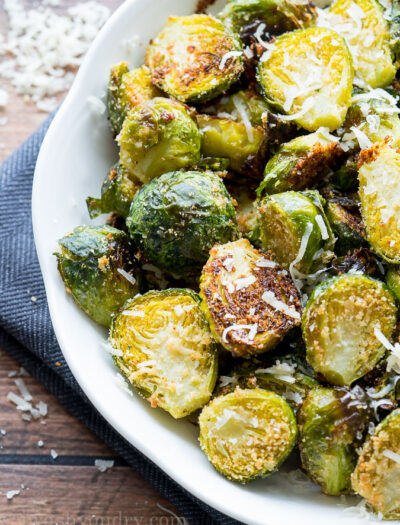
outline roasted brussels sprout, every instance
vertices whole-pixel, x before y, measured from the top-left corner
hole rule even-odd
[[[395,520],[400,519],[400,501],[399,497],[400,489],[400,409],[396,409],[377,426],[373,435],[366,441],[352,477],[352,489],[366,499],[370,506],[385,519]]]
[[[343,166],[329,176],[329,184],[335,189],[342,192],[353,191],[358,190],[358,174],[357,163],[353,157],[350,157]]]
[[[189,16],[170,16],[164,28],[151,43],[147,51],[146,62],[151,71],[153,83],[164,91],[178,100],[189,103],[195,103],[209,100],[226,91],[239,77],[243,70],[242,46],[238,38],[231,32],[217,19],[208,15],[191,15]]]
[[[176,101],[158,97],[140,105],[131,110],[123,125],[122,130],[117,139],[120,147],[120,162],[130,176],[134,177],[144,184],[163,173],[192,166],[200,160],[201,134],[187,107]]]
[[[368,420],[368,411],[366,402],[362,399],[358,399],[352,392],[346,389],[336,389],[319,387],[310,391],[298,413],[299,433],[299,445],[303,467],[314,481],[321,486],[323,493],[330,495],[338,495],[348,493],[351,488],[351,474],[356,466],[357,456],[356,447],[360,442],[363,435],[363,428]]]
[[[342,195],[331,190],[323,193],[326,199],[325,210],[326,216],[333,232],[336,237],[335,248],[336,255],[344,255],[353,250],[361,247],[366,246],[365,234],[360,213],[358,199],[348,195]]]
[[[199,418],[201,447],[214,467],[228,479],[245,483],[257,477],[264,477],[274,472],[286,458],[294,447],[297,436],[297,426],[293,411],[283,398],[272,392],[259,389],[244,390],[238,389],[232,393],[216,398],[203,409]]]
[[[381,282],[361,274],[345,274],[327,280],[316,287],[307,304],[302,321],[303,336],[307,350],[307,360],[316,372],[331,384],[341,386],[349,385],[370,371],[385,354],[385,349],[379,338],[379,332],[390,340],[394,332],[396,321],[396,307],[393,297]]]
[[[400,150],[393,149],[389,138],[361,152],[358,163],[360,188],[359,192],[361,203],[361,211],[366,231],[367,239],[376,253],[389,262],[400,263]]]
[[[400,303],[400,267],[390,267],[386,276],[386,281],[387,285],[394,296],[399,303]]]
[[[389,85],[395,77],[396,69],[392,60],[391,37],[389,24],[384,15],[384,10],[377,0],[336,0],[328,11],[321,11],[318,22],[320,26],[328,27],[344,37],[352,55],[356,77],[360,78],[365,83],[374,88],[383,87]]]
[[[235,242],[214,246],[210,252],[210,257],[202,272],[200,282],[200,294],[203,301],[202,306],[214,337],[222,346],[237,356],[246,356],[266,351],[272,348],[295,326],[299,326],[301,318],[301,306],[299,293],[291,280],[277,263],[266,254],[253,248],[247,239],[241,239]]]
[[[112,318],[119,310],[126,300],[138,293],[137,271],[135,267],[133,253],[130,247],[128,236],[123,232],[108,226],[95,227],[85,226],[80,226],[58,241],[60,248],[60,253],[56,253],[58,261],[58,268],[67,290],[72,296],[78,305],[95,321],[104,326],[109,326]]]
[[[345,273],[353,273],[360,272],[369,276],[381,279],[384,272],[381,262],[380,262],[369,248],[360,248],[343,256],[334,258],[331,263],[330,271],[333,277]]]
[[[272,194],[292,190],[300,190],[311,187],[322,178],[330,169],[334,168],[337,163],[342,157],[344,153],[339,144],[338,139],[325,132],[319,131],[308,135],[298,137],[281,146],[276,154],[270,159],[265,168],[263,181],[260,185],[256,193],[260,196],[264,193]]]
[[[126,222],[131,235],[138,247],[142,250],[144,257],[160,268],[180,277],[196,274],[207,260],[209,250],[215,243],[224,243],[237,238],[238,229],[233,205],[225,186],[218,176],[210,172],[191,172],[174,172],[165,174],[149,183],[137,193],[132,203],[129,215]]]
[[[129,110],[134,107],[155,97],[161,96],[161,92],[151,83],[151,78],[150,71],[145,65],[130,72],[127,62],[121,62],[111,68],[107,96],[107,104],[111,130],[116,135],[120,132],[124,121]]]
[[[270,250],[274,257],[284,268],[297,271],[302,274],[306,274],[320,266],[326,251],[332,250],[334,239],[330,227],[326,220],[323,208],[323,202],[317,191],[299,192],[290,191],[264,197],[259,204],[259,219],[261,244],[265,250]]]
[[[247,126],[242,122],[236,122],[231,119],[222,118],[204,115],[199,115],[197,119],[203,138],[202,151],[203,155],[210,157],[220,156],[229,159],[229,167],[233,170],[246,175],[257,177],[262,172],[263,164],[266,152],[266,136],[263,129],[259,126],[257,127]]]
[[[113,320],[110,331],[110,344],[116,350],[114,360],[128,381],[137,388],[142,395],[148,399],[152,407],[159,406],[170,413],[174,418],[181,418],[206,404],[210,399],[217,377],[217,359],[216,348],[209,331],[207,323],[200,309],[198,296],[190,290],[182,289],[171,289],[162,291],[152,291],[131,300],[126,303],[122,312]]]
[[[339,130],[341,138],[348,150],[355,152],[360,150],[359,140],[358,137],[361,131],[361,136],[364,140],[362,143],[364,149],[365,137],[372,143],[383,141],[387,136],[392,137],[394,146],[400,145],[400,120],[395,108],[396,104],[396,99],[384,90],[379,89],[378,92],[381,98],[374,98],[374,91],[367,93],[362,93],[358,94],[353,97],[353,102],[349,109],[342,127]]]
[[[282,118],[293,120],[300,126],[309,131],[315,131],[321,127],[327,127],[331,132],[342,124],[351,101],[353,74],[351,56],[343,39],[335,32],[322,28],[309,28],[288,33],[278,37],[260,60],[258,71],[258,79],[267,100],[273,107],[290,115]]]
[[[104,213],[114,212],[121,217],[126,218],[129,212],[130,206],[134,196],[139,189],[140,183],[133,181],[121,164],[117,163],[110,170],[103,182],[101,190],[101,199],[88,197],[86,201],[90,218],[94,218]]]
[[[287,1],[289,0],[229,0],[223,11],[218,14],[219,18],[232,30],[244,37],[251,28],[255,32],[262,22],[268,35],[277,35],[286,32],[304,28],[313,24],[316,18],[316,11],[312,4],[301,0]]]

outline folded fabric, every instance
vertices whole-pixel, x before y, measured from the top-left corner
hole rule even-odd
[[[7,160],[0,167],[0,346],[16,359],[51,392],[56,395],[62,404],[145,478],[162,494],[169,499],[189,522],[198,525],[231,525],[239,523],[209,507],[192,496],[120,436],[102,417],[89,402],[72,375],[62,355],[53,330],[48,309],[44,287],[34,244],[31,220],[31,196],[34,168],[41,144],[52,119],[51,115],[46,122]]]

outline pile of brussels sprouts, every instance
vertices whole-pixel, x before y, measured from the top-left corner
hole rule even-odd
[[[200,429],[200,445],[214,467],[229,479],[244,483],[274,472],[291,452],[299,451],[303,468],[325,494],[340,495],[354,491],[365,498],[370,507],[386,519],[400,518],[400,341],[399,337],[400,263],[400,133],[397,72],[400,30],[397,2],[384,7],[375,0],[339,0],[322,10],[303,0],[229,0],[217,18],[204,13],[169,17],[163,30],[149,43],[144,66],[131,70],[125,61],[111,68],[108,91],[108,119],[120,152],[118,161],[104,179],[100,198],[87,198],[90,218],[110,212],[105,226],[80,226],[59,241],[58,266],[68,293],[93,320],[109,329],[109,342],[114,361],[128,383],[151,403],[178,418],[195,415]]]

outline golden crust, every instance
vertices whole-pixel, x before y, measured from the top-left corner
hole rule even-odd
[[[246,239],[241,240],[222,246],[215,246],[210,252],[210,257],[202,272],[201,283],[201,294],[204,301],[204,308],[215,337],[229,350],[235,355],[244,356],[265,351],[275,346],[288,331],[300,324],[301,305],[299,292],[285,270],[277,264],[273,267],[257,266],[257,261],[261,259],[272,261],[271,256],[259,250],[255,250]],[[284,303],[298,314],[292,317],[267,303],[263,298],[264,292],[271,292],[276,300]],[[257,325],[254,339],[249,339],[249,329],[229,329],[236,325]],[[248,278],[250,284],[239,288],[234,284]],[[235,262],[241,257],[247,263],[238,268]],[[227,260],[234,260],[231,271],[227,270]]]

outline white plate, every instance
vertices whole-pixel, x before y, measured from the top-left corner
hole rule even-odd
[[[71,371],[92,403],[112,426],[129,442],[147,456],[175,480],[198,498],[222,512],[246,523],[262,525],[336,525],[339,520],[343,523],[356,525],[366,521],[346,516],[338,505],[339,499],[323,497],[315,486],[300,493],[279,474],[244,486],[227,481],[212,468],[198,446],[196,428],[188,422],[174,420],[162,410],[151,409],[148,403],[136,396],[131,396],[123,390],[116,380],[116,370],[110,356],[102,346],[107,334],[79,310],[65,290],[56,268],[54,253],[57,248],[56,240],[79,224],[91,223],[86,211],[85,199],[87,195],[98,196],[104,175],[118,156],[104,116],[100,117],[92,114],[87,101],[88,96],[104,97],[110,65],[128,58],[133,66],[139,66],[143,60],[146,44],[160,30],[169,14],[190,14],[194,9],[196,0],[129,0],[118,9],[101,31],[88,53],[71,90],[48,131],[37,162],[33,190],[33,224],[38,255],[44,278],[51,317],[58,341]],[[137,34],[140,42],[128,57],[127,46],[120,44]]]

